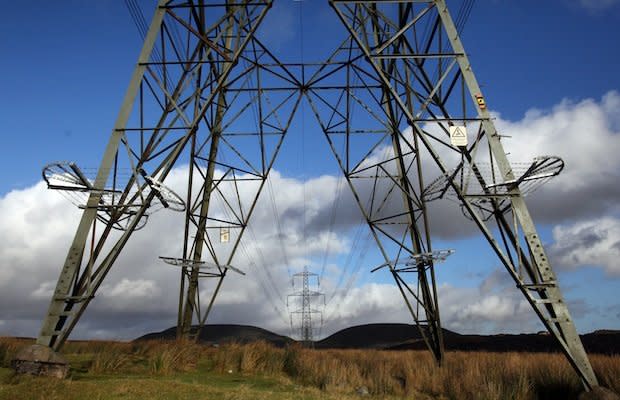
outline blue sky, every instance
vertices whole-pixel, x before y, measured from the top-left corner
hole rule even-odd
[[[121,101],[141,45],[141,40],[122,0],[104,0],[95,2],[67,1],[52,5],[44,2],[30,6],[17,3],[5,5],[5,17],[0,29],[0,49],[3,55],[2,98],[0,102],[4,116],[3,134],[8,151],[2,161],[0,188],[2,192],[36,183],[39,166],[47,160],[70,159],[98,160]],[[620,9],[615,2],[603,10],[589,9],[576,0],[524,1],[480,1],[476,4],[464,31],[463,40],[489,104],[507,119],[520,119],[529,108],[548,109],[563,99],[599,98],[608,91],[618,87],[617,67],[620,56],[616,50]],[[313,53],[315,46],[312,41],[334,43],[323,36],[339,28],[328,6],[310,7],[308,1],[304,10],[304,40],[306,52]],[[269,34],[276,39],[276,48],[293,59],[300,55],[297,4],[277,4],[268,18],[284,16],[280,21],[288,32]],[[149,2],[141,2],[148,22],[152,11]],[[315,55],[306,54],[306,60],[321,60],[325,56],[314,51]],[[28,149],[23,147],[27,143],[38,143]]]
[[[556,267],[580,331],[604,328],[620,329],[620,301],[614,296],[620,282],[620,266],[604,256],[582,259],[590,250],[614,256],[620,249],[618,195],[613,186],[620,166],[609,159],[617,156],[620,132],[620,118],[617,40],[620,36],[620,1],[566,0],[534,1],[478,0],[461,37],[490,108],[498,115],[498,125],[511,132],[543,132],[550,138],[542,150],[555,152],[580,167],[603,159],[603,180],[594,188],[587,186],[586,166],[569,173],[562,186],[551,185],[532,198],[533,212],[546,243],[561,265]],[[20,263],[40,263],[41,258],[61,260],[74,228],[75,210],[60,227],[66,209],[62,202],[41,197],[48,193],[36,186],[41,181],[40,169],[49,161],[70,160],[88,168],[98,165],[142,42],[122,0],[80,1],[5,3],[0,31],[1,73],[0,77],[3,155],[0,161],[0,216],[0,238],[15,238],[0,245],[5,262],[0,288],[16,276],[10,270]],[[458,252],[439,267],[440,294],[444,295],[449,329],[495,331],[536,330],[537,324],[523,325],[522,321],[536,316],[520,308],[518,296],[501,299],[500,292],[515,286],[495,272],[499,265],[479,237],[470,233],[458,234],[446,229],[435,248],[455,248]],[[341,30],[328,5],[316,0],[297,2],[278,0],[267,18],[261,33],[283,59],[297,60],[302,52],[306,61],[324,59]],[[339,176],[323,138],[307,109],[304,126],[291,133],[275,166],[282,183],[296,189],[305,185],[308,197],[314,193],[311,186],[322,178]],[[342,300],[342,310],[349,310],[340,324],[375,321],[378,310],[397,310],[382,297],[389,289],[386,276],[366,274],[376,257],[369,256],[348,299]],[[28,280],[20,278],[31,301],[23,313],[5,310],[0,313],[0,332],[34,335],[46,303],[41,284],[55,279],[60,262],[38,271],[30,265]],[[120,273],[111,276],[110,293],[133,283],[148,300],[163,284],[144,275],[126,277]],[[565,122],[580,129],[566,137],[594,134],[591,139],[607,141],[583,153],[569,144],[553,145],[564,137],[556,128]],[[220,310],[214,312],[214,322],[259,323],[234,307],[241,302],[227,298],[225,290]],[[86,336],[115,335],[98,326],[94,316],[103,316],[121,306],[105,298],[77,333]],[[584,199],[576,203],[582,210],[548,211],[549,203],[559,199]],[[52,224],[60,224],[42,230],[54,237],[39,248],[28,241],[39,232],[33,224]],[[15,204],[20,201],[31,216],[39,200],[54,216],[30,219]],[[342,248],[329,260],[334,277],[348,255]],[[165,320],[157,325],[144,322],[135,329],[119,333],[126,338],[144,329],[167,328]],[[599,240],[578,254],[572,254],[586,234],[594,234]],[[372,294],[360,303],[375,307],[374,315],[353,307],[357,295]],[[341,236],[342,246],[352,243],[354,228]],[[483,319],[486,307],[507,311]],[[317,192],[316,204],[328,206],[330,198]],[[148,22],[153,3],[141,1]],[[527,145],[517,139],[511,151],[516,153]],[[461,310],[456,309],[459,295],[468,299]],[[263,325],[282,330],[281,324],[271,321]],[[18,255],[27,249],[34,252],[28,257]],[[294,207],[284,200],[278,208]],[[307,152],[304,158],[297,156],[303,147]],[[226,320],[232,309],[238,317]],[[450,2],[454,14],[459,2]],[[175,304],[162,305],[174,311]],[[591,200],[589,192],[599,194]]]

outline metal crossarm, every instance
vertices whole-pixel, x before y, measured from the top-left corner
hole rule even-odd
[[[395,272],[419,272],[420,269],[424,270],[426,268],[436,263],[445,261],[448,256],[452,254],[455,250],[440,250],[436,251],[417,254],[401,259],[391,261],[380,265],[371,270],[372,273],[386,267]]]

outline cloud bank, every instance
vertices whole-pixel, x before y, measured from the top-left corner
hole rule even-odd
[[[364,275],[372,265],[373,242],[365,242],[366,227],[358,228],[361,217],[341,177],[326,175],[302,182],[274,170],[270,177],[273,196],[265,188],[235,263],[248,272],[248,277],[228,274],[209,322],[250,324],[290,334],[285,297],[292,291],[290,275],[307,265],[316,271],[324,270],[322,290],[334,297],[326,311],[327,322],[323,333],[329,333],[354,324],[376,322],[412,322],[394,285],[373,276],[358,284],[351,277],[355,270]],[[536,221],[554,227],[550,253],[556,265],[566,269],[589,267],[600,268],[613,279],[620,276],[617,260],[620,255],[619,181],[620,161],[616,155],[620,145],[620,93],[612,91],[599,100],[563,101],[550,110],[530,110],[521,121],[507,121],[498,116],[496,122],[501,133],[513,137],[504,143],[511,156],[527,160],[542,153],[560,155],[567,163],[564,173],[527,200]],[[0,199],[0,335],[36,335],[81,213],[78,209],[40,182],[28,188],[5,193]],[[127,339],[175,325],[180,272],[160,262],[158,256],[179,256],[183,230],[183,215],[163,211],[152,216],[145,228],[135,233],[76,329],[73,337],[118,338]],[[470,286],[449,278],[439,286],[442,321],[445,327],[462,332],[532,331],[540,328],[534,315],[503,271],[490,270],[477,285]],[[455,239],[470,236],[476,232],[466,221],[454,204],[437,202],[432,217],[434,232],[441,239]],[[180,166],[165,181],[172,188],[183,188],[187,170]]]
[[[585,266],[601,266],[610,277],[620,277],[620,265],[618,261],[620,257],[620,220],[612,217],[603,217],[592,220],[583,221],[570,225],[558,225],[553,230],[554,242],[550,249],[550,254],[554,262],[567,268],[575,269]]]

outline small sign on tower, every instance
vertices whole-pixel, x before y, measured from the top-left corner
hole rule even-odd
[[[230,240],[230,232],[229,227],[220,227],[220,242],[223,243],[228,243]]]
[[[449,129],[451,144],[454,146],[468,146],[467,131],[465,126],[450,126]]]
[[[477,94],[475,95],[476,101],[480,109],[482,110],[486,109],[486,103],[484,97],[481,95],[483,94]]]

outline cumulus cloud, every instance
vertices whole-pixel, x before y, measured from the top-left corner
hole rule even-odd
[[[347,235],[335,233],[339,228],[329,224],[330,214],[322,211],[343,190],[337,190],[340,178],[325,176],[304,182],[283,177],[275,170],[269,179],[279,195],[272,198],[265,189],[243,243],[233,263],[249,274],[246,278],[231,272],[226,279],[210,321],[254,324],[288,333],[288,317],[285,304],[286,295],[292,291],[289,275],[306,265],[322,269],[316,255],[327,253],[337,256],[349,249]],[[0,198],[0,278],[0,314],[9,322],[1,328],[4,334],[35,335],[45,311],[80,215],[80,210],[57,193],[47,189],[42,182],[23,190],[15,190]],[[180,270],[159,261],[158,256],[181,256],[184,215],[165,210],[151,215],[145,228],[135,232],[118,259],[76,329],[74,337],[114,337],[131,338],[150,330],[166,328],[175,323],[179,288]],[[165,182],[181,194],[187,181],[187,166],[174,169]],[[210,282],[204,282],[202,298],[207,300],[213,288]],[[273,213],[275,207],[280,215],[280,227],[276,223]],[[220,245],[222,251],[230,251],[231,245]],[[252,193],[241,192],[246,201]],[[20,299],[20,308],[14,307],[15,299]],[[304,219],[308,225],[302,229]],[[330,279],[324,279],[328,287]]]
[[[485,297],[472,304],[470,304],[463,308],[463,318],[476,318],[493,321],[501,321],[511,318],[522,309],[529,309],[529,308],[525,300],[521,300],[516,304],[512,301],[504,296],[496,295],[490,295],[492,296]]]
[[[531,193],[526,193],[526,202],[537,223],[555,224],[620,212],[620,187],[616,184],[620,179],[620,159],[615,155],[620,146],[620,93],[611,90],[600,99],[587,99],[576,101],[565,99],[549,110],[530,109],[520,120],[513,121],[502,118],[501,114],[495,113],[495,124],[499,132],[503,136],[502,143],[515,170],[523,169],[530,164],[535,157],[549,155],[558,156],[564,160],[565,166],[561,174]],[[458,202],[448,197],[428,203],[432,231],[435,236],[449,239],[478,234],[478,229],[473,223],[464,217]],[[429,185],[439,174],[439,170],[426,152],[422,152],[422,157],[424,181]],[[455,167],[461,160],[457,153],[443,146],[435,146],[447,168]],[[386,144],[376,149],[368,159],[368,163],[376,163],[391,159],[392,155],[391,146]],[[363,202],[370,197],[371,180],[360,180],[353,183]],[[395,207],[401,207],[399,193],[394,192],[386,208],[393,212]],[[378,186],[378,193],[386,193],[392,188],[386,184]],[[411,139],[411,128],[403,132],[403,142]],[[485,153],[477,155],[483,163],[489,157]],[[396,164],[390,163],[384,166],[394,171]],[[438,128],[430,125],[424,128],[433,132]]]
[[[439,286],[438,291],[441,316],[444,327],[460,333],[486,334],[501,332],[534,332],[541,329],[542,325],[535,316],[534,312],[519,291],[515,290],[514,284],[505,270],[495,269],[486,276],[478,287],[459,287],[452,283],[445,283]]]
[[[286,195],[273,199],[280,215],[281,231],[274,221],[270,196],[265,193],[258,207],[247,242],[234,263],[249,272],[247,277],[230,273],[226,279],[209,321],[213,323],[253,324],[283,333],[290,334],[285,297],[295,289],[291,285],[290,274],[309,264],[318,272],[322,264],[315,259],[327,249],[333,255],[347,254],[353,245],[368,249],[374,246],[369,236],[362,240],[364,227],[358,229],[357,238],[349,238],[355,207],[341,199],[345,223],[337,222],[329,229],[331,213],[323,210],[346,191],[338,189],[340,178],[325,176],[303,182],[283,177],[276,171],[271,177],[273,186]],[[79,217],[79,210],[40,183],[31,188],[12,192],[1,199],[2,233],[7,240],[0,242],[0,255],[12,262],[3,264],[0,270],[8,279],[0,281],[0,309],[6,322],[2,327],[2,334],[36,335],[57,279],[58,272]],[[132,338],[148,332],[167,328],[175,323],[180,271],[159,261],[158,255],[174,256],[180,253],[182,230],[179,214],[163,211],[152,215],[146,227],[134,234],[74,332],[73,337],[116,338]],[[353,272],[369,267],[362,254],[347,262],[348,274],[343,275],[341,266],[331,262],[326,265],[322,288],[328,295],[338,289],[337,296],[331,296],[325,314],[327,325],[322,334],[329,334],[350,325],[377,322],[413,322],[396,287],[389,283],[369,283],[355,285]],[[451,329],[479,331],[491,320],[481,310],[491,299],[477,305],[480,295],[493,297],[493,293],[454,287],[440,289],[445,325]],[[166,183],[173,187],[179,187],[185,179],[182,167],[170,175]],[[300,214],[305,212],[308,225],[305,240],[301,232]],[[44,232],[45,237],[30,242],[27,232]],[[304,185],[307,197],[306,208],[301,207]],[[207,281],[202,297],[208,298],[210,287]],[[13,307],[14,299],[20,299],[20,308]],[[505,309],[498,318],[508,316]],[[19,274],[25,270],[29,271],[28,275]]]
[[[227,276],[209,322],[252,324],[289,334],[285,300],[291,290],[290,274],[308,265],[317,272],[326,268],[322,286],[326,293],[349,290],[346,297],[336,297],[325,312],[330,324],[325,334],[355,323],[382,322],[411,322],[397,289],[390,283],[356,283],[348,278],[353,271],[368,270],[370,261],[361,252],[361,248],[374,248],[371,239],[368,246],[361,245],[366,227],[358,231],[361,215],[341,177],[325,175],[303,182],[273,171],[270,180],[274,196],[265,188],[233,264],[249,273],[246,277],[231,273]],[[528,200],[537,221],[555,225],[551,255],[556,262],[570,268],[590,265],[603,267],[610,276],[618,276],[620,222],[611,216],[618,211],[620,196],[616,185],[620,163],[614,153],[620,146],[620,94],[612,90],[600,100],[563,101],[551,110],[530,111],[521,121],[507,121],[498,116],[497,124],[502,134],[513,136],[505,144],[510,153],[527,159],[540,154],[558,154],[568,163],[563,174]],[[36,335],[81,212],[41,182],[29,188],[11,191],[0,198],[0,312],[3,322],[0,334]],[[163,210],[152,215],[144,229],[135,232],[76,329],[74,337],[131,338],[146,332],[171,327],[176,321],[180,271],[161,262],[157,256],[180,256],[183,233],[183,215]],[[462,332],[531,331],[538,328],[533,312],[525,304],[504,271],[489,273],[478,287],[463,287],[454,282],[446,282],[439,289],[442,320],[446,327]],[[452,203],[436,202],[432,222],[437,235],[443,237],[463,237],[477,232]],[[185,192],[187,167],[177,167],[164,182],[181,194]],[[326,264],[321,259],[326,250],[330,255]],[[342,275],[343,263],[349,275]],[[507,296],[496,288],[505,288]]]
[[[594,220],[582,221],[569,225],[556,226],[553,230],[553,236],[554,242],[550,249],[550,254],[556,265],[566,268],[574,269],[585,266],[602,266],[609,276],[620,276],[620,265],[618,261],[620,257],[620,220],[613,217],[603,217]]]
[[[125,299],[140,298],[152,298],[160,294],[160,290],[155,282],[151,280],[140,279],[134,281],[127,279],[122,279],[121,281],[106,291],[111,297],[120,297]]]
[[[56,283],[55,281],[45,281],[47,282],[43,282],[31,293],[31,297],[33,297],[39,299],[50,299],[53,293]]]
[[[538,155],[557,155],[565,161],[566,165],[561,174],[529,197],[528,201],[538,222],[556,223],[569,219],[588,218],[618,211],[620,200],[620,189],[615,183],[620,181],[620,160],[615,154],[620,147],[620,125],[617,120],[620,113],[620,93],[611,90],[599,101],[588,99],[577,102],[564,100],[550,110],[530,110],[521,121],[513,122],[498,118],[497,125],[501,133],[512,136],[505,144],[513,159],[518,157],[526,160]]]
[[[559,176],[552,179],[533,193],[527,194],[526,201],[536,223],[556,224],[613,214],[620,211],[620,187],[616,184],[620,179],[620,159],[615,155],[620,146],[620,93],[611,90],[599,100],[589,99],[578,101],[564,100],[549,110],[533,109],[527,112],[521,120],[511,121],[496,113],[495,124],[500,134],[506,137],[501,141],[513,165],[528,163],[535,157],[543,155],[557,155],[565,161],[565,167]],[[429,204],[435,236],[449,238],[478,234],[477,228],[462,217],[458,204],[438,200]]]
[[[497,269],[490,272],[483,282],[494,281],[492,289],[484,282],[478,287],[468,287],[458,286],[452,283],[442,283],[438,288],[440,314],[443,327],[461,333],[474,333],[479,334],[503,332],[534,332],[542,329],[542,324],[537,319],[534,312],[526,301],[515,288],[506,271]],[[351,290],[349,295],[335,307],[328,307],[325,334],[329,334],[341,329],[360,323],[414,323],[398,290],[393,284],[367,283]]]

